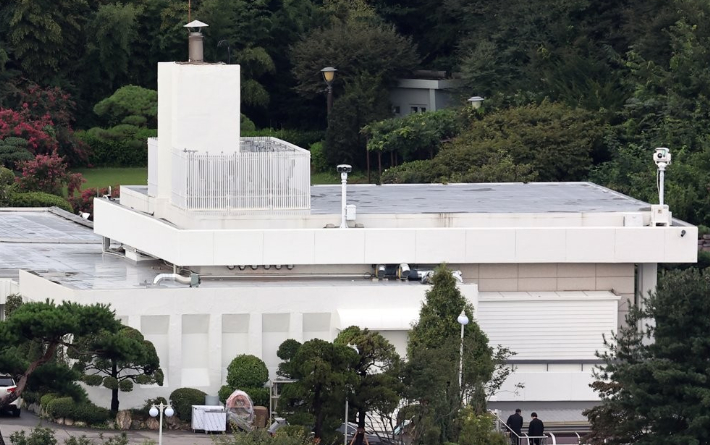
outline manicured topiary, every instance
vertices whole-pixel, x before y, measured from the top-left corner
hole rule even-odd
[[[234,358],[228,367],[227,381],[227,385],[235,389],[254,388],[262,388],[269,378],[268,370],[264,362],[256,356],[243,354]]]
[[[72,416],[75,405],[75,403],[71,397],[59,397],[61,398],[56,398],[47,404],[46,409],[47,414],[54,418],[71,418]]]
[[[191,421],[192,411],[192,405],[204,405],[206,393],[200,390],[191,388],[179,388],[172,392],[169,397],[171,406],[173,407],[176,416],[180,419],[187,422]]]

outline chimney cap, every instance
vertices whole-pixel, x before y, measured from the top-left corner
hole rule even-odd
[[[193,21],[183,26],[183,27],[190,28],[197,28],[208,27],[209,25],[205,23],[198,20],[193,20]]]

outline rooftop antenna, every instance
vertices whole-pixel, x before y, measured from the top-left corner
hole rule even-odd
[[[341,223],[340,228],[344,229],[348,227],[346,217],[346,208],[347,210],[346,201],[346,187],[347,183],[348,173],[352,171],[351,165],[345,164],[341,164],[337,166],[337,171],[341,174],[342,194],[341,219]]]
[[[671,164],[671,154],[669,149],[665,147],[660,147],[655,149],[653,158],[658,168],[657,177],[657,184],[659,195],[659,205],[652,205],[652,226],[666,226],[670,225],[671,216],[667,205],[664,204],[664,177],[666,167]]]

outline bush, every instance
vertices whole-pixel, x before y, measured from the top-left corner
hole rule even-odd
[[[51,417],[56,418],[64,418],[69,417],[71,419],[75,405],[75,403],[71,397],[60,397],[52,400],[46,406],[46,411]]]
[[[10,442],[14,445],[56,445],[57,441],[53,434],[55,434],[53,430],[49,428],[39,428],[39,427],[32,430],[28,437],[25,433],[25,431],[20,431],[13,433],[10,437]]]
[[[16,192],[10,192],[8,198],[10,207],[58,207],[69,212],[73,213],[72,207],[66,199],[58,196],[42,192]]]
[[[227,385],[235,389],[254,388],[261,388],[268,380],[269,375],[268,370],[263,360],[255,356],[243,354],[234,358],[228,366],[227,381]]]
[[[323,151],[323,143],[324,142],[320,141],[313,144],[308,148],[311,154],[311,172],[316,173],[325,172],[329,170],[329,166],[326,160],[325,155]]]
[[[192,405],[204,405],[206,393],[200,390],[191,388],[179,388],[171,393],[169,399],[177,417],[183,421],[190,422],[192,414]]]
[[[272,437],[266,430],[258,429],[248,433],[240,432],[227,436],[222,436],[214,440],[216,445],[306,445],[314,443],[309,437],[308,432],[303,432],[303,429],[296,429],[286,426],[279,429],[276,435]],[[289,428],[289,434],[281,432]]]
[[[23,391],[22,396],[23,402],[27,404],[31,404],[40,402],[40,394],[36,392],[32,391]]]
[[[269,407],[269,388],[262,387],[258,388],[248,388],[244,390],[250,397],[255,407],[256,406],[260,406]]]
[[[122,124],[108,129],[94,128],[87,131],[81,131],[76,133],[78,139],[87,144],[90,148],[89,163],[94,166],[147,166],[147,139],[158,135],[156,130],[129,124]]]
[[[46,408],[50,402],[60,396],[57,395],[59,394],[53,393],[48,393],[41,396],[40,400],[40,404],[43,408],[47,409]]]
[[[218,397],[219,399],[222,403],[226,403],[226,399],[231,395],[234,390],[233,388],[228,385],[224,385],[219,389],[218,393]]]
[[[85,422],[89,425],[101,425],[112,418],[110,410],[102,407],[99,407],[89,402],[84,402],[75,405],[72,414],[72,418],[76,421],[81,421]]]
[[[398,166],[387,169],[382,173],[381,183],[386,184],[423,183],[431,183],[436,181],[433,169],[433,162],[430,160],[421,160],[404,163]]]

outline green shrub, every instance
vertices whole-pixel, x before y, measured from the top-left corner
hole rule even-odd
[[[250,397],[255,407],[256,406],[260,406],[269,407],[269,388],[261,387],[259,388],[248,388],[244,390]]]
[[[329,170],[328,166],[323,149],[323,143],[324,142],[320,141],[313,144],[308,148],[311,154],[311,169],[313,173],[325,172]]]
[[[40,400],[40,404],[43,408],[47,409],[46,408],[50,402],[58,397],[58,394],[54,393],[48,393],[41,396]]]
[[[225,403],[227,398],[231,395],[234,390],[233,388],[228,385],[224,385],[219,389],[218,394],[218,396],[219,400],[223,403]]]
[[[57,445],[57,440],[54,435],[55,434],[53,430],[49,428],[41,428],[37,427],[30,432],[29,436],[25,435],[25,431],[20,431],[13,433],[10,437],[10,442],[14,445]]]
[[[32,391],[24,391],[22,394],[22,398],[24,403],[29,404],[36,403],[40,401],[40,397],[39,393]]]
[[[234,358],[229,365],[227,369],[227,385],[233,388],[245,390],[243,388],[262,388],[269,378],[268,370],[263,360],[255,356],[243,354]]]
[[[72,418],[76,421],[81,421],[85,422],[89,425],[100,425],[112,418],[110,410],[102,407],[99,407],[90,402],[84,402],[75,405],[72,414]]]
[[[13,184],[15,180],[15,176],[14,174],[10,169],[0,166],[0,186]]]
[[[111,166],[122,167],[147,165],[147,138],[157,137],[157,130],[125,123],[107,129],[93,128],[87,131],[79,131],[75,135],[90,147],[89,163],[94,166]]]
[[[73,412],[75,405],[75,403],[71,397],[60,397],[54,399],[46,405],[46,410],[49,415],[54,418],[59,418],[72,417]]]
[[[437,182],[433,172],[433,162],[430,160],[420,160],[405,163],[398,166],[387,169],[382,174],[381,183],[386,184],[421,183],[426,183]]]
[[[172,392],[169,397],[176,416],[180,419],[187,422],[191,421],[192,409],[192,405],[204,405],[206,393],[200,390],[191,388],[179,388]]]
[[[13,191],[9,193],[9,207],[53,207],[55,206],[67,211],[73,213],[73,209],[67,200],[58,196],[42,192],[21,192]]]
[[[267,430],[262,429],[258,429],[248,433],[240,432],[227,436],[220,436],[214,440],[216,445],[307,445],[313,443],[306,432],[305,435],[301,430],[292,428],[286,426],[279,429],[274,437],[270,436]],[[289,434],[281,432],[288,428],[290,429]]]

